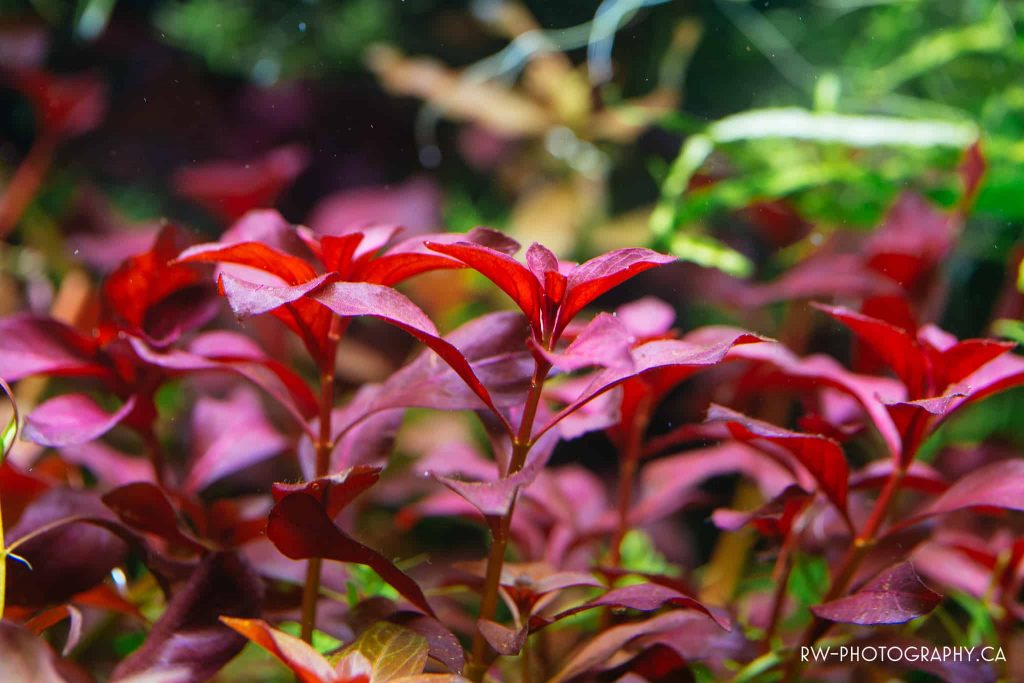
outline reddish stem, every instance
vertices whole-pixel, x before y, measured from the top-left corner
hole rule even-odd
[[[829,590],[821,602],[826,603],[836,599],[843,595],[868,551],[875,543],[877,533],[885,521],[891,506],[906,474],[907,466],[901,465],[894,469],[881,492],[876,500],[869,518],[846,552],[835,573]],[[803,647],[812,645],[827,633],[832,623],[815,616],[805,631],[798,645],[792,649],[785,680],[799,680],[802,667],[798,654]]]
[[[0,239],[6,236],[17,224],[27,207],[36,195],[49,168],[57,145],[57,139],[54,135],[44,132],[37,137],[28,153],[15,171],[0,198]]]
[[[333,450],[332,413],[334,402],[334,367],[337,348],[342,332],[342,319],[336,315],[332,317],[327,346],[327,352],[320,365],[319,432],[315,450],[315,478],[326,476],[329,472],[331,454]],[[321,558],[312,558],[308,560],[303,592],[300,631],[300,637],[308,643],[312,643],[312,634],[315,629],[317,606],[319,596],[322,562]]]
[[[511,523],[515,504],[514,498],[508,512],[499,519],[488,520],[491,529],[492,541],[487,563],[479,616],[479,620],[493,620],[497,606],[501,574],[510,534]],[[532,443],[532,430],[541,398],[545,379],[551,367],[546,361],[537,360],[519,430],[513,441],[513,448],[507,476],[512,476],[523,468]],[[474,636],[470,677],[477,681],[482,681],[486,671],[485,659],[488,651],[488,643],[479,629]]]
[[[611,542],[610,553],[610,565],[616,569],[621,563],[621,545],[630,527],[629,518],[638,462],[642,453],[643,443],[650,417],[650,397],[644,396],[636,407],[635,418],[631,426],[620,466],[618,486],[618,524]]]

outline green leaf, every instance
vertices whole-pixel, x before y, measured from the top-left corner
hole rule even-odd
[[[365,657],[372,667],[374,683],[384,683],[403,676],[412,676],[422,673],[427,661],[429,646],[427,640],[422,636],[406,628],[387,622],[377,622],[361,634],[358,639],[339,653],[338,660],[356,653]]]
[[[1009,319],[997,319],[992,326],[993,335],[1005,338],[1018,343],[1024,343],[1024,321]],[[1024,280],[1018,280],[1018,287],[1024,286]],[[1024,273],[1024,269],[1020,272]]]
[[[312,634],[312,646],[319,654],[323,655],[338,650],[343,644],[343,642],[324,632],[319,630],[314,630]],[[301,632],[301,626],[298,622],[290,621],[279,624],[279,630],[299,639]]]
[[[669,245],[670,252],[680,260],[692,262],[705,267],[716,268],[736,277],[748,277],[752,272],[753,266],[747,257],[713,238],[705,235],[688,233],[679,233],[672,238]]]

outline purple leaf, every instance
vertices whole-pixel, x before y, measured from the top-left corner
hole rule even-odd
[[[739,472],[757,483],[763,495],[768,498],[776,496],[794,479],[793,474],[776,462],[767,458],[751,447],[738,442],[727,442],[717,446],[690,451],[657,460],[644,467],[641,473],[641,498],[631,513],[631,518],[636,524],[661,519],[693,499],[694,489],[702,482],[712,477]]]
[[[459,349],[499,407],[522,404],[535,364],[523,345],[530,332],[522,316],[511,312],[499,312],[484,315],[458,328],[445,337],[450,345]],[[367,409],[378,410],[397,407],[419,407],[449,410],[478,409],[484,407],[478,395],[472,391],[454,370],[444,364],[438,363],[434,354],[427,352],[396,372],[385,382]]]
[[[116,411],[111,414],[106,412],[91,398],[82,394],[65,394],[49,400],[40,405],[26,418],[24,428],[24,438],[44,446],[55,447],[65,447],[88,442],[98,438],[109,431],[127,417],[135,407],[135,398],[131,397]]]
[[[689,624],[693,618],[693,612],[674,610],[640,622],[626,624],[610,628],[585,641],[567,660],[560,670],[547,683],[566,683],[606,663],[621,649],[640,638],[670,631]]]
[[[134,675],[182,667],[188,669],[189,677],[183,680],[192,683],[207,681],[245,646],[246,639],[220,622],[220,616],[251,618],[260,615],[262,596],[262,583],[248,563],[234,553],[212,553],[201,561],[188,580],[171,599],[163,613],[153,626],[142,646],[116,667],[111,680],[119,683]]]
[[[816,355],[800,358],[780,344],[747,344],[732,349],[728,356],[733,359],[745,359],[772,369],[782,377],[782,381],[788,388],[802,384],[815,390],[827,387],[839,390],[855,399],[867,414],[887,445],[890,453],[895,458],[900,458],[902,447],[901,435],[885,406],[884,401],[898,401],[906,398],[906,389],[898,382],[884,378],[861,375],[849,372],[830,356]]]
[[[345,405],[332,411],[332,427],[335,431],[328,472],[335,473],[357,465],[383,465],[390,454],[405,412],[403,408],[387,409],[387,401],[380,385],[364,385]],[[307,435],[299,444],[298,457],[305,479],[315,478],[316,456],[313,439]],[[319,433],[319,419],[315,418],[310,424],[309,433],[315,434]]]
[[[239,388],[223,401],[207,397],[200,397],[194,406],[192,423],[193,445],[193,459],[182,487],[184,492],[195,494],[217,480],[271,457],[285,450],[290,442],[266,420],[258,395],[246,388]]]
[[[613,589],[601,596],[584,604],[558,613],[551,617],[535,616],[530,620],[531,630],[537,630],[577,613],[600,607],[626,608],[647,612],[651,612],[666,607],[674,607],[694,610],[710,618],[724,630],[730,630],[731,625],[727,617],[715,613],[697,600],[668,586],[652,583],[643,583]]]
[[[490,620],[481,619],[476,623],[480,632],[495,651],[501,655],[512,656],[519,654],[522,650],[529,633],[525,627],[517,630],[509,628]]]
[[[106,530],[84,523],[58,524],[62,521],[87,517],[114,521],[113,517],[94,494],[82,491],[54,488],[42,494],[31,503],[12,528],[6,530],[6,541],[8,546],[31,533],[39,533],[17,547],[16,553],[28,561],[32,569],[11,558],[6,559],[8,589],[7,598],[10,604],[32,606],[61,602],[100,583],[112,569],[125,561],[129,549],[124,541]]]
[[[588,324],[564,351],[555,353],[538,349],[555,368],[568,372],[589,367],[601,367],[614,368],[628,371],[634,369],[634,361],[630,353],[634,338],[618,318],[606,313],[600,313]]]
[[[931,612],[941,601],[942,597],[924,585],[909,562],[902,562],[884,571],[851,595],[821,605],[811,606],[811,611],[818,617],[836,622],[866,625],[901,624]]]
[[[531,449],[527,462],[521,470],[509,476],[483,482],[465,481],[446,476],[434,475],[436,479],[472,505],[488,520],[504,516],[511,508],[519,491],[529,486],[543,469],[551,454],[557,441],[557,437],[552,433],[541,438]]]

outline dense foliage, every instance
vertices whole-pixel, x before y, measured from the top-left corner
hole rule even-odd
[[[1001,77],[1022,63],[1015,32],[1024,12],[993,1],[928,7],[907,30],[909,3],[810,7],[802,17],[823,35],[795,29],[799,2],[772,10],[725,0],[704,14],[662,2],[601,1],[580,15],[500,1],[464,7],[386,3],[80,2],[75,13],[42,0],[0,16],[1,121],[0,384],[9,397],[0,460],[0,680],[48,683],[301,680],[305,683],[792,681],[1009,681],[1024,678],[1024,467],[1020,413],[1024,360],[1014,347],[1024,336],[1020,234],[1019,93]],[[727,74],[745,67],[733,44],[749,40],[778,71],[761,99],[736,90],[712,103],[704,65],[725,54]],[[809,658],[811,647],[931,652],[967,647],[971,655],[891,660]],[[827,37],[841,59],[818,74],[810,63]],[[700,36],[733,25],[716,49]],[[585,22],[562,32],[540,27],[568,19]],[[451,38],[447,49],[423,39],[429,30]],[[963,77],[984,61],[985,82]]]

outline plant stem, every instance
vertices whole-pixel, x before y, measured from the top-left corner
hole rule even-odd
[[[515,505],[515,498],[503,518],[487,520],[491,530],[492,542],[488,558],[479,616],[480,620],[492,620],[496,612],[501,574],[510,534],[511,523]],[[542,394],[544,383],[551,366],[545,361],[537,360],[526,403],[517,435],[513,438],[511,459],[506,477],[514,475],[522,469],[532,444],[532,431]],[[482,633],[478,629],[474,636],[470,676],[473,680],[482,681],[487,669],[483,662],[487,654],[488,644]]]
[[[0,198],[0,238],[4,237],[15,227],[36,194],[50,165],[56,146],[56,139],[52,134],[42,133],[33,143],[28,153],[13,174]]]
[[[788,591],[788,584],[793,567],[792,548],[796,534],[792,532],[786,536],[786,540],[780,550],[779,560],[775,590],[773,596],[770,618],[763,639],[763,649],[767,652],[772,651],[772,641],[779,627],[779,623],[782,619],[784,611],[785,601]]]
[[[331,454],[333,449],[332,414],[335,393],[334,388],[335,357],[342,330],[342,319],[334,314],[331,320],[327,343],[327,351],[320,364],[319,431],[317,442],[315,446],[315,478],[325,477],[329,472]],[[307,566],[302,599],[300,630],[300,638],[308,643],[312,643],[312,636],[315,629],[317,606],[319,596],[322,562],[321,558],[309,558]]]
[[[6,571],[7,553],[4,534],[2,511],[2,505],[0,505],[0,620],[2,620],[4,612],[6,591]]]
[[[822,600],[823,604],[837,599],[844,594],[866,554],[875,543],[877,533],[885,521],[896,494],[901,486],[909,464],[894,469],[876,500],[869,518],[846,552],[836,571],[828,591]],[[803,646],[811,646],[827,633],[831,623],[818,617],[814,617],[796,646],[791,651],[784,680],[800,680],[802,665],[798,654]]]
[[[618,524],[611,542],[609,564],[614,568],[620,567],[621,559],[621,545],[630,527],[629,518],[638,462],[641,456],[643,443],[650,417],[650,396],[643,396],[637,406],[634,420],[631,425],[624,453],[620,462],[618,488]]]

